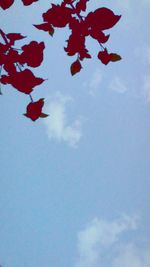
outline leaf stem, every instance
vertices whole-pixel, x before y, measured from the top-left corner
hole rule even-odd
[[[30,93],[29,95],[30,99],[32,103],[34,102],[32,97]]]
[[[9,43],[6,37],[6,35],[0,28],[0,33],[2,37],[6,44],[10,44]]]

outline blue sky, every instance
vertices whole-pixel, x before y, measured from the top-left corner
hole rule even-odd
[[[42,32],[35,29],[32,25],[42,23],[41,14],[50,7],[49,1],[40,1],[28,7],[23,7],[21,1],[17,1],[8,11],[0,11],[2,29],[6,32],[18,32],[28,36],[27,41],[35,40],[40,41],[44,40],[46,45],[44,63],[33,72],[47,80],[33,92],[34,100],[45,97],[45,112],[51,113],[48,118],[34,123],[22,115],[29,101],[27,96],[19,93],[9,85],[2,87],[3,94],[0,98],[0,111],[1,125],[0,138],[1,142],[0,151],[0,163],[1,167],[0,184],[0,264],[5,267],[95,267],[150,267],[150,218],[149,214],[150,208],[150,141],[150,42],[148,22],[149,16],[150,0],[143,0],[139,2],[128,0],[121,4],[119,0],[106,2],[89,0],[89,10],[93,10],[101,5],[106,6],[122,17],[116,26],[110,30],[110,37],[107,47],[112,52],[116,52],[122,56],[122,61],[105,66],[100,63],[96,58],[99,48],[94,40],[88,41],[87,46],[91,52],[93,58],[84,62],[82,71],[72,78],[69,69],[74,58],[67,56],[63,49],[69,32],[64,29],[57,29],[53,38]]]

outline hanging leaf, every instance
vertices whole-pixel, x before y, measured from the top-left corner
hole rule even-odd
[[[77,61],[73,62],[70,68],[72,76],[79,72],[80,72],[81,68],[82,68],[81,64],[79,60],[75,60]]]
[[[37,120],[39,118],[44,118],[48,116],[47,114],[43,113],[42,114],[42,110],[44,103],[44,98],[39,99],[38,101],[34,102],[30,102],[27,107],[26,109],[26,113],[24,114],[22,114],[29,118],[33,121]]]
[[[114,62],[118,61],[122,59],[121,56],[115,53],[111,53],[110,55],[111,57],[111,61]]]
[[[106,48],[104,51],[100,51],[98,54],[98,58],[100,59],[102,63],[106,65],[111,61],[111,58],[110,53],[109,55]]]

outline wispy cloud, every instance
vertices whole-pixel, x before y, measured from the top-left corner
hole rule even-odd
[[[122,80],[122,79],[117,76],[113,78],[113,79],[110,83],[109,87],[110,89],[119,93],[125,93],[127,91],[127,87],[126,86]]]
[[[95,96],[98,90],[99,89],[103,79],[103,74],[102,72],[98,67],[93,73],[91,76],[91,78],[88,82],[84,82],[83,86],[86,87],[90,88],[89,89],[89,94],[93,96]]]
[[[137,217],[123,216],[121,219],[112,221],[101,220],[96,218],[89,223],[83,230],[78,233],[78,257],[74,267],[97,267],[101,266],[112,267],[149,267],[150,259],[150,248],[140,249],[131,241],[126,242],[124,237],[126,232],[128,234],[129,231],[137,230]]]
[[[44,120],[45,126],[46,125],[48,137],[57,141],[64,141],[73,147],[76,147],[82,135],[81,124],[81,120],[78,118],[74,120],[74,121],[70,123],[68,122],[70,119],[68,115],[69,115],[69,111],[67,109],[67,104],[73,100],[71,97],[62,95],[62,94],[58,92],[53,96],[51,96],[48,103],[46,107],[46,112],[51,115],[50,116]]]
[[[129,243],[125,245],[120,247],[120,249],[118,249],[118,255],[114,258],[113,262],[112,267],[149,267],[150,265],[150,247],[148,248],[140,248],[136,246],[136,245],[132,243]]]

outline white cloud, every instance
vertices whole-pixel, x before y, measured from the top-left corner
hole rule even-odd
[[[79,256],[77,261],[75,265],[75,267],[99,267],[105,256],[105,251],[106,251],[119,241],[120,236],[126,231],[132,230],[136,229],[137,225],[137,221],[135,217],[131,218],[133,217],[124,216],[121,220],[117,220],[112,222],[108,222],[104,220],[95,219],[90,222],[86,227],[86,228],[78,233],[78,248]],[[123,266],[118,266],[121,267]]]
[[[95,96],[95,95],[100,87],[101,83],[102,83],[103,75],[102,71],[101,70],[97,68],[94,73],[93,73],[91,78],[88,82],[84,82],[83,86],[86,87],[90,88],[89,89],[89,94],[93,96]]]
[[[131,239],[133,235],[131,234],[134,230],[134,237],[136,233],[138,236],[138,218],[134,216],[133,217],[127,216],[123,216],[120,220],[116,220],[112,221],[101,220],[97,218],[91,221],[83,230],[78,233],[78,257],[74,267],[128,267],[150,267],[150,246],[146,244],[136,244],[135,240]]]
[[[81,121],[80,119],[76,119],[71,123],[68,122],[68,120],[67,103],[73,100],[71,97],[65,96],[64,96],[58,92],[53,96],[51,97],[50,98],[49,102],[46,107],[46,113],[50,114],[50,116],[44,120],[45,125],[46,125],[48,136],[50,139],[54,139],[58,141],[63,141],[67,142],[70,146],[76,147],[82,135],[81,126]]]
[[[119,249],[118,254],[114,259],[113,262],[112,267],[149,267],[150,265],[150,248],[138,248],[135,244],[131,243],[128,244],[123,246]]]
[[[117,76],[115,77],[114,77],[110,84],[110,86],[109,86],[111,90],[115,91],[119,93],[125,93],[127,90],[127,88],[123,81]]]

